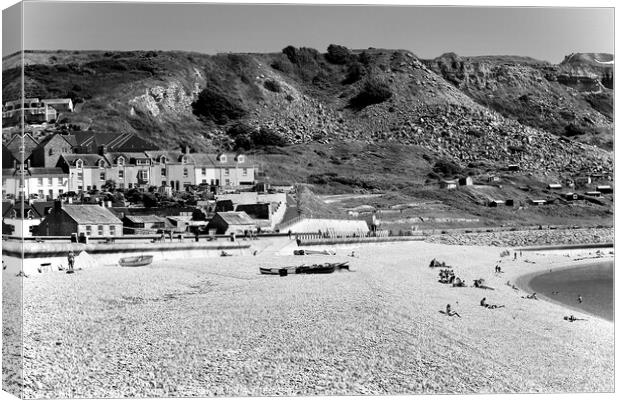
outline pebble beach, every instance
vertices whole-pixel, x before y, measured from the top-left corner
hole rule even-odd
[[[438,243],[408,242],[336,249],[336,255],[292,256],[257,255],[162,261],[140,269],[105,266],[81,270],[72,275],[56,272],[20,277],[3,275],[4,285],[23,280],[24,316],[24,393],[25,398],[214,396],[379,395],[435,393],[523,393],[614,392],[614,322],[570,310],[557,303],[521,298],[529,293],[505,285],[526,274],[591,263],[592,250],[541,253],[525,251],[519,259],[500,258],[501,247],[453,246]],[[258,267],[276,267],[348,260],[351,270],[322,275],[290,275],[286,277],[259,275]],[[468,286],[458,289],[438,282],[439,269],[427,267],[432,258],[447,262]],[[471,287],[473,280],[481,278],[495,291]],[[481,298],[505,308],[489,309],[478,306]],[[439,313],[449,303],[461,318]],[[567,322],[562,318],[571,313],[588,321]],[[503,273],[493,271],[500,259]],[[614,260],[608,250],[601,258]],[[358,257],[347,256],[354,249]]]

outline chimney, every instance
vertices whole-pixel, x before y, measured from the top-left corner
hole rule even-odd
[[[70,204],[74,203],[73,202],[73,198],[72,197],[68,197],[67,199],[67,203]]]
[[[106,207],[109,208],[113,207],[112,206],[112,201],[107,201],[106,203]]]
[[[59,211],[62,209],[62,200],[58,199],[59,200],[54,201],[54,210]]]
[[[14,159],[13,162],[14,169],[17,170],[17,160]]]
[[[100,145],[98,149],[98,153],[101,157],[102,156],[106,153],[107,153],[107,146],[105,145]]]
[[[184,154],[188,154],[190,153],[190,149],[189,145],[184,145],[184,146],[183,150]]]
[[[26,169],[30,169],[30,163],[31,165],[30,160],[29,158],[27,161],[27,164]]]

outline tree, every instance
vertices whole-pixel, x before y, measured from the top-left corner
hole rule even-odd
[[[223,125],[229,122],[229,120],[235,120],[239,119],[245,115],[246,111],[242,105],[240,100],[230,98],[225,92],[215,85],[210,85],[200,92],[197,100],[192,105],[194,114],[198,116],[214,122],[219,125]]]
[[[263,127],[258,131],[254,132],[251,137],[253,144],[257,146],[283,146],[286,144],[286,140],[279,134],[271,129],[269,128]]]
[[[116,188],[116,182],[113,180],[106,180],[104,184],[100,187],[104,190],[109,191],[114,191]]]
[[[351,57],[351,53],[347,47],[339,45],[331,44],[328,47],[326,56],[325,58],[330,62],[334,64],[344,64],[348,63]]]

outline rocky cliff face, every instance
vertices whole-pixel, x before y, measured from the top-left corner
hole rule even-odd
[[[322,54],[312,49],[288,48],[277,54],[224,54],[213,56],[173,52],[90,52],[86,54],[30,55],[32,60],[41,60],[26,67],[26,77],[39,96],[70,97],[80,104],[77,112],[64,116],[66,123],[84,123],[93,130],[132,131],[166,148],[187,144],[198,150],[232,147],[231,127],[241,123],[253,130],[266,129],[279,135],[288,143],[331,143],[347,140],[381,144],[390,142],[421,147],[439,157],[453,160],[464,166],[483,161],[498,167],[517,162],[530,171],[578,170],[588,168],[608,169],[611,165],[611,153],[600,149],[606,131],[613,132],[613,92],[602,83],[613,78],[609,71],[609,58],[604,56],[570,57],[558,66],[524,57],[461,57],[450,52],[432,60],[421,60],[409,51],[377,49],[357,50],[340,49],[341,54]],[[598,92],[585,91],[585,77],[601,84]],[[579,80],[581,87],[565,83],[568,78]],[[10,83],[3,86],[3,94],[10,95]]]
[[[576,88],[581,91],[587,91],[594,92],[602,90],[602,88],[613,89],[613,80],[614,58],[612,54],[604,53],[573,53],[565,57],[558,67],[558,80],[562,83]]]

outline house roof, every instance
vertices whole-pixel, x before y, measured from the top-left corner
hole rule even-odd
[[[25,170],[28,175],[32,177],[43,176],[56,176],[60,175],[64,176],[66,175],[61,168],[50,168],[36,167],[32,167],[30,168]]]
[[[166,218],[161,217],[154,215],[126,215],[125,218],[134,223],[142,223],[167,222]]]
[[[126,163],[131,163],[132,160],[139,159],[151,159],[145,152],[105,152],[105,158],[112,164],[116,163],[117,159],[121,156],[124,157]]]
[[[78,224],[123,224],[112,212],[105,208],[98,205],[71,205],[67,204],[62,207],[66,214]]]
[[[45,217],[45,210],[49,209],[54,207],[54,201],[45,201],[41,202],[32,202],[31,204],[25,203],[24,206],[24,211],[27,216],[29,210],[32,212],[36,218],[41,218]],[[15,210],[17,218],[21,218],[21,204],[19,203],[13,204],[9,202],[3,202],[2,207],[2,215],[3,217],[13,210]]]
[[[82,160],[84,166],[97,166],[99,160],[103,160],[108,167],[109,163],[104,157],[96,154],[62,154],[61,157],[65,159],[66,162],[70,165],[75,165],[76,160]]]
[[[43,147],[48,143],[55,137],[59,137],[65,141],[71,146],[73,147],[77,146],[77,142],[75,136],[70,134],[67,134],[55,133],[51,135],[50,135],[45,138],[39,143],[39,147]]]
[[[249,216],[246,212],[236,212],[230,211],[232,212],[220,212],[216,213],[219,217],[223,219],[228,225],[255,225],[255,221],[251,218]]]

